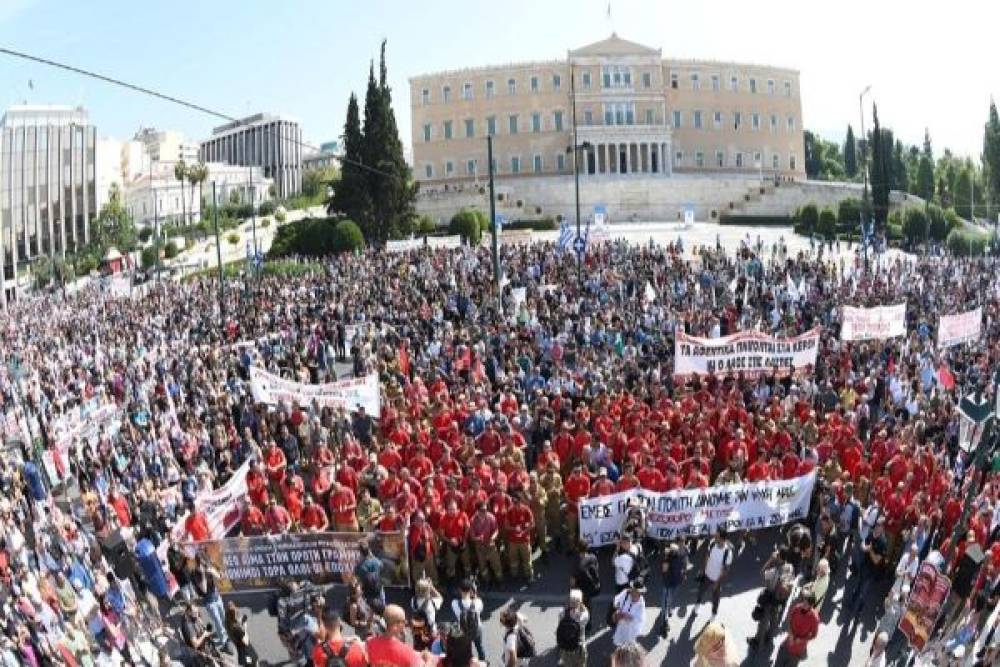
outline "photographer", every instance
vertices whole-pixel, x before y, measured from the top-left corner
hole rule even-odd
[[[231,601],[226,604],[225,621],[226,630],[237,651],[237,663],[242,666],[255,666],[258,661],[257,653],[248,640],[246,626],[248,618],[246,614],[238,618],[236,604]]]

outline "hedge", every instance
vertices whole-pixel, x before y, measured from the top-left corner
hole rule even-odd
[[[836,214],[832,208],[826,207],[819,213],[818,222],[816,228],[818,233],[828,239],[835,239],[837,232],[837,218]]]
[[[363,235],[358,225],[353,220],[345,219],[335,223],[333,241],[335,251],[340,252],[351,252],[363,248],[365,243]]]
[[[504,225],[504,230],[523,230],[546,231],[551,231],[557,229],[557,224],[556,219],[550,216],[547,216],[540,219],[532,220],[526,220],[520,219],[512,221]]]
[[[482,220],[486,218],[480,211],[472,209],[462,209],[453,216],[449,224],[449,233],[459,235],[470,245],[479,245],[483,231]]]
[[[947,237],[946,243],[949,250],[952,254],[958,257],[978,256],[984,254],[986,245],[988,241],[988,235],[984,233],[962,228],[955,228],[950,231]]]

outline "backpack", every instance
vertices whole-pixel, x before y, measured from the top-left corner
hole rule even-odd
[[[580,571],[580,578],[579,587],[592,596],[596,595],[600,592],[601,586],[601,582],[598,562],[596,558],[588,558]]]
[[[649,569],[649,565],[642,548],[638,546],[636,554],[630,554],[633,562],[629,574],[629,580],[643,579],[648,575]]]
[[[570,616],[570,610],[566,609],[556,628],[556,642],[559,649],[563,651],[571,652],[576,651],[580,647],[582,636],[582,629],[579,622]]]
[[[471,639],[480,636],[481,630],[481,621],[479,613],[474,608],[474,602],[470,602],[467,608],[461,599],[459,602],[460,613],[459,618],[459,625],[465,635]]]
[[[328,641],[321,644],[322,650],[326,658],[325,667],[346,667],[346,657],[350,647],[349,641],[343,640],[340,648],[337,652],[333,652]]]
[[[509,631],[506,636],[507,638],[512,634],[516,634],[516,658],[520,660],[533,658],[537,654],[534,636],[528,628],[522,624],[519,624],[516,630]]]

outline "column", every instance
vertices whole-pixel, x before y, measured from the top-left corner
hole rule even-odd
[[[646,142],[640,143],[640,155],[641,169],[642,173],[649,173],[650,169],[650,166],[648,158],[648,151],[649,145]]]

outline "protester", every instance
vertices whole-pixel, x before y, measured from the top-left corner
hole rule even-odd
[[[641,581],[634,580],[628,584],[627,588],[616,595],[612,603],[612,621],[614,629],[612,641],[615,646],[619,647],[628,642],[637,640],[641,634],[645,618],[645,602],[644,597],[646,590]]]
[[[587,667],[586,627],[589,623],[589,612],[584,604],[582,591],[578,589],[571,589],[567,606],[561,611],[556,629],[556,643],[559,650],[559,664],[563,667]]]
[[[721,587],[734,558],[734,550],[732,544],[728,541],[726,531],[721,527],[716,529],[708,548],[698,588],[697,604],[701,604],[703,596],[706,590],[711,592],[712,614],[713,618],[717,615],[721,596]]]

